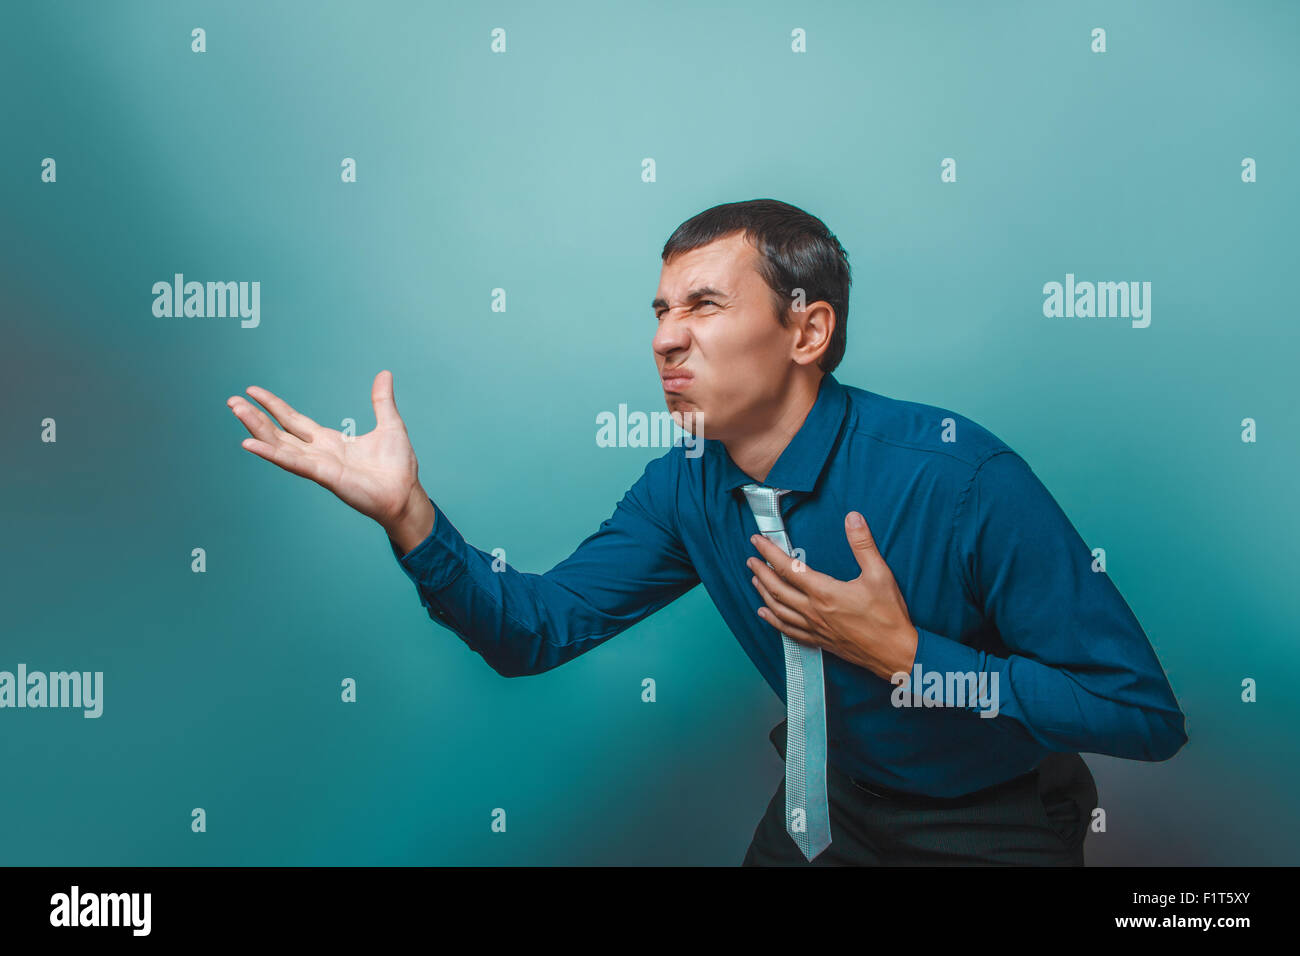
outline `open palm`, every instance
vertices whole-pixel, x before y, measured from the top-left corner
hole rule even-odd
[[[305,477],[329,490],[351,507],[387,526],[400,514],[418,480],[418,464],[405,427],[394,402],[392,375],[385,369],[374,378],[371,398],[377,423],[373,431],[348,439],[339,431],[323,427],[266,389],[251,385],[246,392],[269,411],[274,419],[242,396],[231,396],[226,403],[253,436],[242,441],[244,448],[291,473]]]

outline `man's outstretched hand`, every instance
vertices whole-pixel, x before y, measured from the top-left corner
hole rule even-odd
[[[374,379],[371,398],[377,424],[371,432],[346,440],[341,432],[321,426],[266,389],[251,385],[246,392],[269,411],[274,419],[242,396],[231,396],[226,403],[252,435],[241,443],[245,449],[293,474],[309,478],[385,528],[396,547],[405,555],[426,538],[433,528],[435,512],[418,480],[418,463],[403,422],[396,409],[391,372],[383,370]]]

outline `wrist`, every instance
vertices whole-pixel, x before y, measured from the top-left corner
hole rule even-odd
[[[900,633],[899,637],[892,644],[890,657],[878,673],[887,680],[891,678],[893,674],[901,672],[910,673],[914,665],[917,651],[919,646],[919,632],[915,626],[910,623]]]
[[[413,550],[431,534],[435,522],[436,514],[427,494],[418,481],[413,486],[401,511],[392,521],[384,525],[386,531],[390,539],[403,556]]]

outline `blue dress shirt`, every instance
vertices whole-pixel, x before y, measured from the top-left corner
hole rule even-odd
[[[1148,761],[1169,759],[1187,741],[1182,713],[1144,631],[1106,572],[1094,571],[1092,551],[1024,460],[986,429],[957,413],[844,385],[826,373],[813,408],[763,483],[793,491],[780,499],[785,528],[809,568],[848,581],[861,573],[843,530],[846,513],[860,511],[898,585],[919,636],[913,673],[986,674],[985,693],[997,690],[996,715],[986,699],[957,699],[951,679],[930,695],[933,706],[854,663],[823,653],[829,764],[851,777],[908,792],[948,798],[990,786],[1030,770],[1050,751],[1090,752]],[[749,657],[779,697],[786,700],[781,634],[755,613],[763,603],[744,560],[759,553],[748,540],[758,529],[739,487],[751,481],[717,440],[706,439],[703,453],[689,458],[681,444],[651,462],[604,522],[561,562],[544,574],[492,569],[493,556],[470,545],[436,505],[431,535],[404,556],[389,543],[433,620],[451,630],[504,677],[538,674],[591,650],[702,583]]]

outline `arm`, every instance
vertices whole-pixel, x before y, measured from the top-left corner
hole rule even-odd
[[[588,651],[676,599],[700,581],[677,535],[673,502],[677,447],[647,465],[640,479],[628,490],[611,515],[565,559],[544,574],[521,572],[469,544],[439,508],[428,537],[403,555],[399,538],[389,537],[393,554],[414,584],[431,619],[453,631],[496,671],[506,677],[540,674]]]
[[[919,628],[916,661],[925,671],[989,672],[990,688],[996,672],[998,713],[992,720],[1005,722],[1054,751],[1082,751],[1148,761],[1167,760],[1185,744],[1184,717],[1144,631],[1106,573],[1092,571],[1092,553],[1054,499],[1020,456],[1008,450],[993,454],[978,467],[957,510],[954,536],[962,578],[1012,654],[1001,658]]]
[[[700,582],[677,534],[674,497],[682,450],[680,445],[647,465],[641,479],[626,493],[613,514],[565,560],[544,575],[524,574],[506,566],[494,572],[492,556],[470,546],[425,493],[418,479],[418,462],[395,402],[391,372],[382,371],[375,376],[371,396],[377,423],[374,430],[350,440],[337,431],[323,427],[266,389],[250,385],[248,394],[266,407],[273,419],[242,396],[231,396],[226,404],[251,434],[241,446],[292,474],[310,479],[386,529],[393,553],[415,584],[431,618],[456,632],[503,676],[518,676],[546,671],[588,650],[674,600]]]

